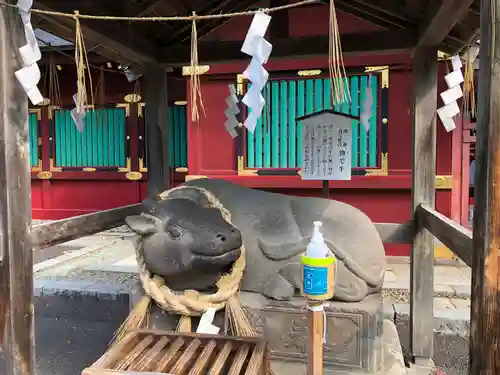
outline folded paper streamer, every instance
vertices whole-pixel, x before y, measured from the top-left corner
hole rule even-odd
[[[226,117],[227,119],[225,123],[225,127],[227,131],[231,136],[234,139],[238,134],[235,129],[238,126],[239,122],[236,117],[240,112],[238,105],[238,98],[236,94],[236,90],[234,84],[228,84],[230,94],[226,99],[226,103],[228,107],[225,112]]]
[[[365,89],[365,96],[364,100],[362,104],[363,108],[362,112],[360,116],[360,122],[364,127],[367,133],[370,128],[370,119],[372,116],[373,96],[373,92],[371,86],[371,82],[372,78],[371,73],[368,78],[368,84]]]
[[[37,63],[41,58],[41,53],[31,23],[31,16],[29,11],[33,4],[33,0],[19,0],[17,4],[24,28],[27,44],[19,48],[20,55],[23,62],[23,67],[14,73],[33,105],[39,104],[43,101],[43,97],[37,86],[41,76]]]
[[[242,101],[249,109],[247,118],[244,123],[247,130],[253,133],[260,117],[265,104],[265,100],[261,93],[268,80],[269,74],[263,66],[268,60],[272,50],[272,46],[264,37],[270,22],[271,18],[268,14],[258,11],[254,16],[241,49],[243,53],[252,56],[252,60],[243,74],[244,78],[249,80],[252,84]]]
[[[83,132],[85,126],[84,119],[87,113],[86,109],[84,108],[78,108],[77,98],[77,94],[73,94],[73,100],[75,104],[75,108],[72,109],[70,113],[71,113],[71,117],[75,123],[75,124],[77,128],[80,133]]]
[[[438,115],[442,122],[447,132],[455,129],[456,125],[454,121],[454,116],[459,115],[460,110],[456,100],[460,99],[463,95],[461,84],[465,81],[461,70],[462,66],[462,63],[459,55],[454,55],[451,59],[453,70],[445,76],[445,79],[448,89],[440,94],[442,100],[444,105],[437,110]]]

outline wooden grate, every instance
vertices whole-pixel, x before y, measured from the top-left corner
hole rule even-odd
[[[82,375],[133,375],[137,374],[206,375],[267,375],[269,357],[266,343],[261,338],[251,337],[233,337],[206,335],[191,333],[180,333],[155,330],[138,330],[127,335],[109,351],[90,367],[84,370]]]

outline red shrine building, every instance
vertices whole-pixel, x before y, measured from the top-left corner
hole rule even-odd
[[[171,181],[174,186],[188,179],[203,177],[225,179],[234,183],[275,192],[304,196],[321,196],[322,182],[300,180],[300,122],[296,121],[298,117],[332,107],[327,52],[324,57],[272,59],[264,66],[271,73],[264,93],[267,104],[253,134],[241,129],[237,138],[231,138],[224,126],[228,84],[234,84],[241,96],[249,85],[241,76],[249,61],[201,66],[200,82],[205,114],[201,109],[199,122],[191,121],[188,77],[175,67],[168,78],[169,122],[167,140],[170,150]],[[107,70],[91,69],[95,87],[100,82],[103,95],[95,95],[94,109],[88,112],[83,133],[78,132],[70,116],[76,79],[74,65],[57,60],[57,70],[62,105],[51,104],[30,108],[30,132],[33,219],[58,219],[139,202],[146,197],[148,178],[144,104],[141,100],[140,79],[130,83],[114,62],[101,62]],[[346,55],[344,59],[351,101],[334,109],[357,117],[361,113],[367,86],[373,90],[373,108],[368,132],[357,120],[352,121],[352,179],[348,181],[330,181],[330,198],[348,203],[362,210],[375,222],[405,223],[411,218],[412,156],[411,145],[413,80],[410,54],[406,52],[379,53],[375,54]],[[470,150],[474,143],[473,123],[463,117],[456,120],[457,128],[448,134],[438,119],[437,134],[437,211],[467,226],[468,207]],[[326,35],[328,28],[328,12],[323,4],[289,9],[287,31],[289,37]],[[207,39],[225,41],[243,41],[251,21],[250,16],[230,20],[207,35]],[[341,34],[365,33],[382,27],[341,11],[337,15]],[[386,244],[387,255],[409,255],[409,245]],[[439,92],[445,90],[444,75],[448,68],[443,60],[439,72]],[[450,257],[448,250],[437,244],[436,257]]]

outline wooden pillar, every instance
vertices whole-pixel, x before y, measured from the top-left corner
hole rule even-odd
[[[169,188],[169,143],[167,130],[169,125],[168,120],[167,75],[166,68],[157,64],[146,66],[144,74],[145,80],[145,100],[146,104],[145,111],[146,138],[148,161],[148,195],[153,196],[160,193]]]
[[[424,203],[431,208],[435,207],[436,144],[437,76],[437,47],[420,47],[415,50],[413,60],[414,92],[413,156],[413,170],[412,203],[414,212],[419,204]],[[434,242],[432,234],[422,228],[419,224],[415,222],[417,230],[413,243],[411,254],[411,265],[410,278],[411,282],[410,321],[411,354],[415,357],[415,363],[424,365],[428,363],[433,354],[433,292]]]
[[[473,253],[470,346],[470,375],[500,374],[500,287],[499,256],[500,238],[500,74],[500,0],[481,0],[481,20],[480,39],[481,45],[479,74],[478,117],[476,125],[476,152],[475,205],[473,229]]]
[[[5,319],[5,325],[1,324],[1,330],[5,327],[4,344],[6,369],[0,369],[0,373],[12,375],[34,375],[34,346],[33,295],[33,278],[32,249],[30,236],[31,218],[30,173],[28,130],[28,105],[26,95],[15,77],[14,72],[20,68],[18,49],[25,40],[23,27],[17,9],[0,6],[0,233],[3,233],[0,244],[0,249],[3,256],[0,271],[0,316]]]

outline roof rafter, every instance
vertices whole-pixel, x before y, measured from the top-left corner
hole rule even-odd
[[[343,54],[353,54],[394,51],[404,51],[409,50],[415,45],[417,34],[411,30],[396,30],[392,31],[380,31],[362,34],[341,34]],[[326,56],[328,49],[328,36],[319,36],[292,38],[282,38],[273,40],[273,49],[271,58],[278,58],[300,56]],[[206,41],[198,43],[199,62],[205,64],[209,63],[248,60],[248,56],[241,53],[241,41],[219,42]],[[160,60],[168,65],[177,66],[189,64],[190,60],[190,45],[182,45],[180,46],[165,46],[160,51]]]
[[[418,27],[419,33],[418,46],[437,46],[444,41],[455,25],[463,19],[474,0],[443,0],[440,2],[434,2]]]
[[[128,26],[122,23],[115,29],[110,22],[108,26],[105,22],[98,23],[90,20],[90,22],[81,22],[82,29],[85,39],[100,45],[105,49],[109,50],[108,55],[120,56],[125,61],[140,65],[157,62],[153,47],[146,38],[134,37],[125,39],[123,36],[124,32],[124,28]],[[47,28],[52,32],[60,35],[61,31],[65,38],[74,41],[75,37],[75,23],[73,19],[64,17],[60,17],[37,13],[36,17],[44,20]],[[50,1],[40,0],[37,3],[37,8],[50,11],[54,10],[50,6]],[[73,12],[69,9],[65,9],[63,1],[58,7],[58,11],[67,12]],[[73,8],[74,4],[69,3],[66,7]],[[116,32],[120,29],[120,33]],[[81,9],[82,13],[85,10]]]

